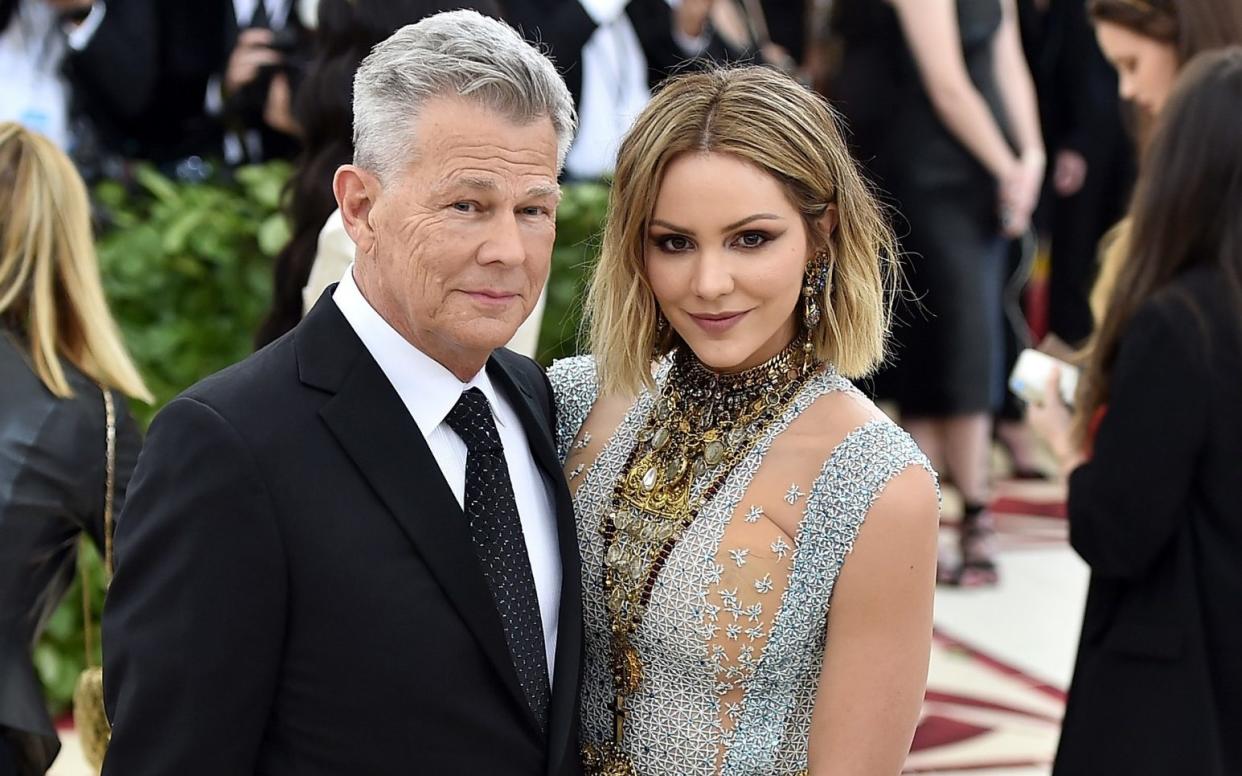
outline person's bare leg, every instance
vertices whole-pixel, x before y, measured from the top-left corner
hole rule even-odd
[[[963,504],[963,516],[960,531],[962,565],[958,580],[959,584],[970,586],[993,584],[997,581],[995,562],[994,536],[995,530],[992,517],[986,510],[991,495],[990,478],[991,415],[986,412],[952,417],[944,420],[945,453],[949,471],[962,496]]]
[[[902,418],[902,426],[911,436],[937,472],[945,473],[946,460],[945,455],[945,442],[943,430],[943,421],[938,419],[922,418]]]
[[[1019,479],[1045,479],[1046,477],[1040,466],[1035,452],[1036,444],[1028,426],[1025,422],[1017,420],[1000,420],[996,423],[995,436],[1002,444],[1009,454],[1013,467],[1013,475]]]
[[[992,419],[988,413],[953,416],[940,421],[944,452],[949,474],[960,492],[964,502],[968,504],[986,504],[990,496],[990,482],[989,471],[991,443]]]

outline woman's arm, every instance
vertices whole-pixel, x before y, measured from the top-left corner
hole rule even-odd
[[[1003,0],[1003,22],[993,41],[993,59],[995,76],[1000,89],[1006,113],[1021,155],[1043,158],[1045,151],[1039,120],[1038,106],[1034,85],[1022,48],[1015,0]]]
[[[944,125],[997,180],[1004,180],[1012,174],[1018,162],[983,97],[971,81],[961,51],[961,43],[954,0],[888,0],[896,10],[905,39],[919,71],[922,82],[937,115]]]
[[[828,622],[828,640],[811,729],[809,768],[811,776],[878,776],[899,774],[907,755],[923,701],[931,642],[939,504],[931,474],[922,468],[909,468],[892,480],[870,510],[854,548],[843,567],[834,592]]]
[[[1003,21],[993,41],[993,66],[1003,103],[1020,155],[1019,173],[1007,182],[1002,194],[1002,203],[1011,211],[1011,216],[1027,222],[1037,203],[1043,180],[1046,162],[1045,148],[1040,126],[1037,98],[1034,86],[1022,47],[1015,0],[1003,0]]]

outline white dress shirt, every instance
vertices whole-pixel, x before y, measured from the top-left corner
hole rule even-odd
[[[233,0],[236,21],[239,27],[243,27],[249,23],[252,18],[259,2],[263,2],[273,29],[282,29],[286,24],[293,0]]]
[[[573,178],[592,179],[604,177],[612,172],[622,136],[650,99],[647,77],[647,61],[636,32],[624,11],[623,0],[582,0],[582,5],[598,26],[582,50],[582,90],[578,107],[579,127],[566,160],[566,170]]]
[[[65,43],[57,14],[44,0],[20,0],[6,29],[0,36],[0,121],[14,121],[45,136],[62,149],[66,149],[69,143],[68,120],[68,89],[60,70],[65,53]]]
[[[651,96],[648,84],[648,64],[637,33],[625,11],[628,0],[580,0],[582,7],[598,26],[581,51],[582,75],[582,90],[578,107],[579,126],[565,163],[566,172],[572,177],[582,179],[598,179],[613,173],[621,140],[637,116],[646,106]],[[674,23],[672,31],[674,40],[686,57],[699,56],[707,47],[711,38],[705,33],[697,38],[687,37]],[[681,0],[666,0],[675,9]]]
[[[443,366],[410,344],[377,313],[355,284],[352,264],[333,293],[333,300],[396,391],[418,427],[460,507],[464,504],[467,447],[444,420],[465,390],[477,387],[487,398],[495,418],[513,488],[535,584],[543,627],[550,682],[554,671],[562,577],[554,501],[532,455],[521,421],[509,400],[495,388],[484,368],[465,384]],[[466,519],[463,515],[439,516],[430,519]]]

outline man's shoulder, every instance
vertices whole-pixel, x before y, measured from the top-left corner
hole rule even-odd
[[[184,391],[174,401],[186,399],[208,406],[217,414],[234,425],[246,427],[287,409],[300,386],[297,361],[292,334],[288,334],[242,360],[205,378]]]

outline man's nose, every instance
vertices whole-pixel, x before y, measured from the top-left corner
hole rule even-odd
[[[521,264],[525,259],[525,248],[522,238],[520,225],[516,213],[506,210],[497,212],[488,225],[488,235],[480,251],[480,259],[485,263],[500,263],[510,265]]]

